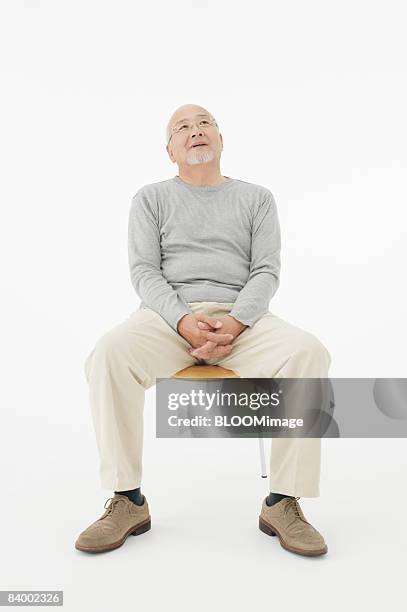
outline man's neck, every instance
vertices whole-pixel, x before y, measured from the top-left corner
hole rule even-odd
[[[219,185],[227,180],[221,173],[219,167],[215,170],[210,170],[196,166],[188,172],[183,169],[179,169],[179,173],[178,175],[180,179],[189,184],[199,186],[215,186]]]

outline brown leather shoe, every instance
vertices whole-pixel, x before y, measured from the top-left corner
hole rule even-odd
[[[138,535],[148,531],[151,527],[151,519],[147,501],[144,495],[144,504],[141,506],[136,505],[126,496],[120,494],[116,494],[111,498],[106,501],[104,506],[106,510],[102,516],[93,523],[79,535],[75,543],[75,548],[82,551],[92,553],[108,551],[120,547],[129,535]],[[107,507],[106,502],[111,502]]]
[[[282,547],[292,552],[308,556],[317,556],[327,553],[328,549],[323,537],[306,519],[298,502],[299,497],[287,497],[269,507],[266,503],[266,499],[263,500],[261,511],[259,518],[259,529],[270,536],[278,536]]]

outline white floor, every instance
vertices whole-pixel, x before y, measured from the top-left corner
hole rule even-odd
[[[324,535],[329,549],[327,555],[313,559],[289,553],[280,546],[279,541],[260,532],[257,523],[262,499],[268,492],[267,480],[260,479],[257,440],[164,440],[155,438],[154,408],[150,397],[145,422],[144,479],[142,489],[149,501],[152,517],[152,530],[140,536],[128,538],[121,548],[105,554],[90,555],[76,551],[74,542],[79,532],[102,514],[104,501],[113,493],[98,486],[96,447],[88,410],[83,398],[75,416],[60,412],[49,426],[57,431],[53,438],[35,429],[35,413],[20,432],[18,449],[4,435],[3,501],[1,505],[1,589],[63,589],[66,610],[104,610],[182,611],[271,609],[280,603],[286,611],[300,605],[302,610],[342,610],[346,607],[367,606],[372,609],[402,608],[405,599],[406,503],[406,445],[403,439],[362,440],[352,439],[324,440],[321,498],[300,500],[306,516]]]

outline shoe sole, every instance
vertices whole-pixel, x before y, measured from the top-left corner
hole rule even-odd
[[[134,526],[129,529],[120,540],[103,547],[90,547],[82,546],[76,542],[74,547],[79,550],[84,552],[95,553],[109,551],[117,548],[124,544],[125,541],[130,534],[136,536],[146,532],[151,529],[151,517],[145,521],[137,525],[136,528]]]
[[[259,529],[264,533],[270,536],[278,536],[281,546],[285,549],[291,552],[302,555],[307,556],[319,556],[327,553],[328,549],[326,545],[323,549],[316,550],[310,551],[301,549],[291,546],[286,543],[281,535],[275,527],[273,527],[265,521],[259,516]]]

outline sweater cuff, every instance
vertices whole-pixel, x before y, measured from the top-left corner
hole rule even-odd
[[[255,317],[247,317],[243,314],[241,315],[237,313],[233,312],[233,310],[227,314],[234,318],[238,321],[245,325],[251,328],[260,317],[262,315]]]
[[[178,333],[177,327],[178,323],[182,317],[188,314],[192,314],[192,310],[188,308],[183,308],[178,311],[176,315],[169,320],[167,321],[172,328]]]

